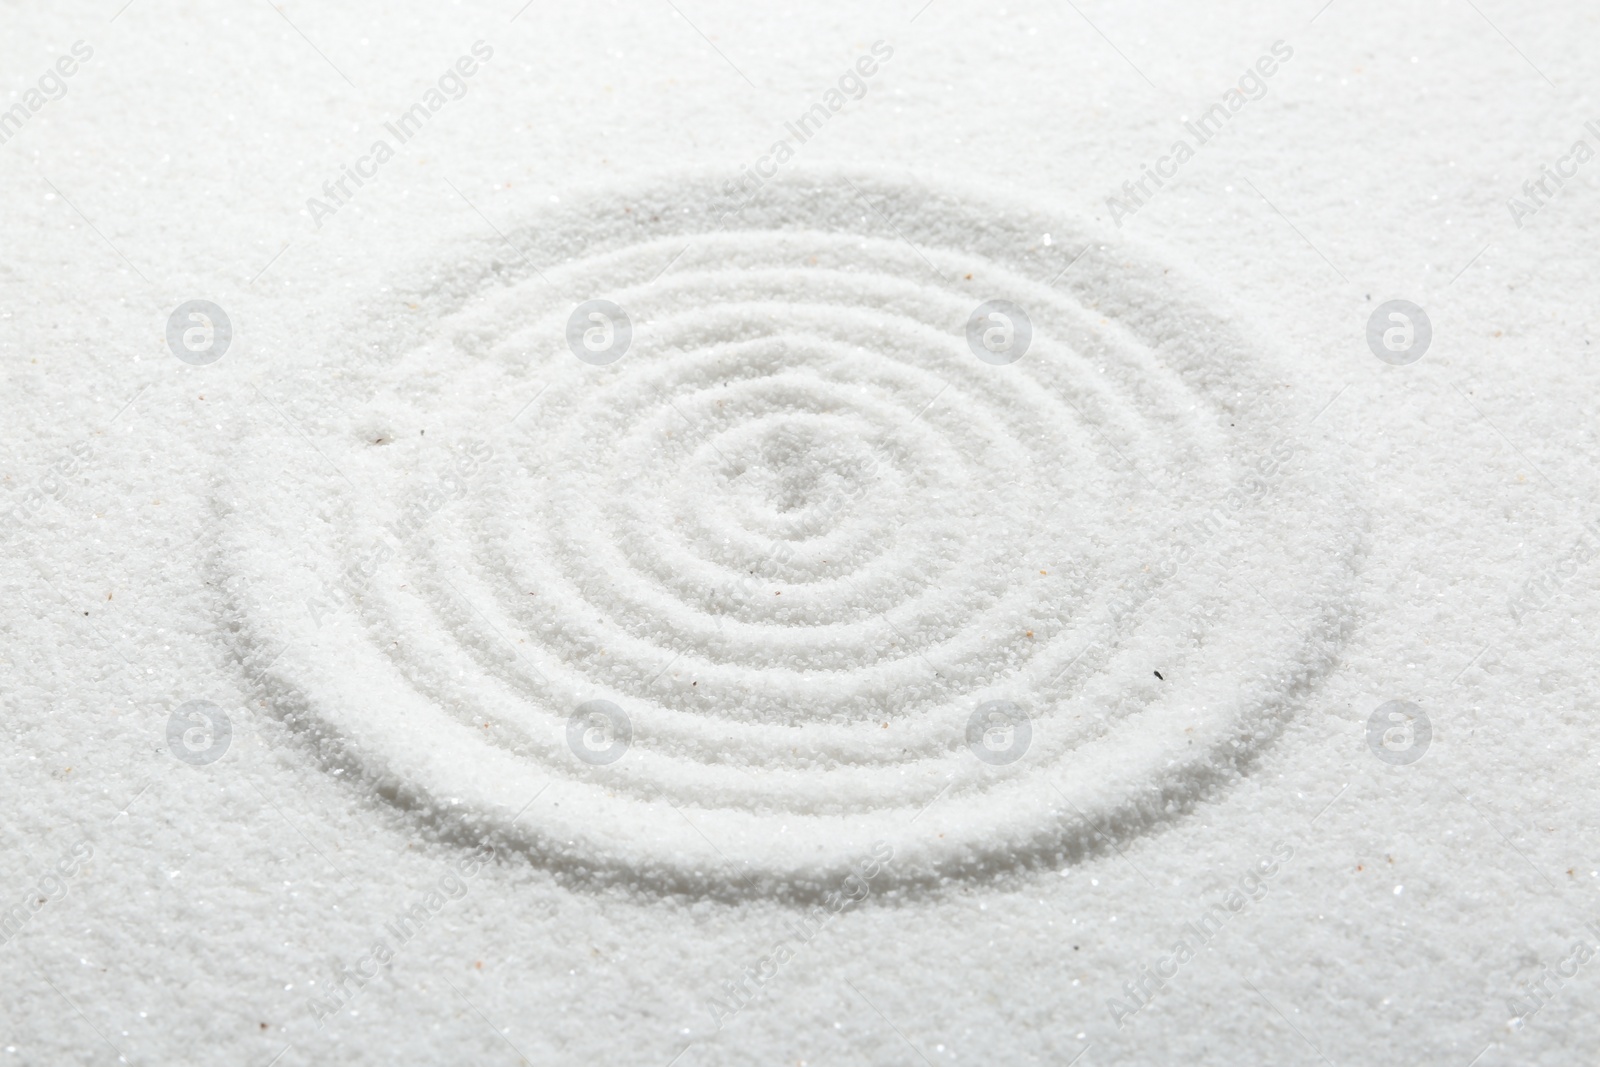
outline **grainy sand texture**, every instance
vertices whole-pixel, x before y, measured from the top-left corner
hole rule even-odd
[[[1600,1040],[1600,882],[1593,634],[1600,615],[1594,324],[1600,119],[1589,61],[1600,13],[1577,4],[1428,3],[885,5],[766,9],[716,2],[201,5],[118,1],[0,10],[0,478],[0,537],[0,1066],[74,1064],[1179,1064],[1575,1065]]]

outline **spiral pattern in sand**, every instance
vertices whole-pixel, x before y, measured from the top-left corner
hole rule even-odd
[[[409,805],[517,845],[555,868],[685,890],[830,885],[880,838],[898,850],[889,877],[928,881],[1073,860],[1095,836],[1137,833],[1245,770],[1331,660],[1356,547],[1348,505],[1273,415],[1282,389],[1260,353],[1205,306],[1207,297],[1145,256],[1103,247],[1062,273],[1094,235],[1028,209],[871,176],[815,173],[769,186],[742,208],[696,177],[544,211],[501,239],[452,250],[421,280],[373,302],[369,320],[341,338],[343,388],[359,399],[311,430],[326,466],[284,461],[284,437],[253,441],[235,481],[282,487],[272,500],[230,509],[224,559],[244,643],[266,659],[267,700]],[[1013,330],[1004,359],[981,344],[989,323]],[[1005,301],[1022,314],[968,324],[985,301]]]

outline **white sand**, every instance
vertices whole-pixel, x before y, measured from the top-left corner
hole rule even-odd
[[[1592,951],[1600,942],[1589,662],[1594,624],[1592,275],[1598,110],[1581,93],[1594,14],[1440,5],[1425,11],[1047,8],[751,13],[732,6],[416,11],[250,7],[202,12],[138,0],[126,9],[9,13],[0,51],[22,122],[0,122],[8,500],[5,641],[0,1063],[522,1062],[1575,1063],[1600,1035]],[[1432,328],[1421,359],[1368,347],[1368,318],[1389,300],[1419,304]],[[232,333],[184,332],[168,316],[196,299],[222,307]]]

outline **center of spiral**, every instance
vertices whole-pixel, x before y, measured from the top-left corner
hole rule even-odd
[[[869,497],[881,461],[870,443],[863,440],[857,430],[835,418],[807,415],[784,418],[733,444],[720,445],[720,487],[731,498],[741,502],[740,510],[757,517],[756,528],[769,536],[784,540],[810,540],[836,525],[850,505]]]
[[[771,184],[725,226],[717,182],[693,177],[539,214],[510,237],[530,258],[524,269],[487,238],[384,302],[354,337],[399,355],[362,368],[364,424],[428,428],[385,449],[337,424],[315,435],[330,469],[251,506],[219,494],[226,539],[217,561],[244,647],[285,721],[385,787],[417,818],[497,832],[542,864],[672,891],[797,892],[834,884],[876,839],[895,843],[897,878],[930,884],[1073,861],[1092,835],[1123,838],[1176,816],[1245,774],[1333,662],[1360,537],[1359,517],[1275,416],[1287,397],[1280,373],[1164,263],[1097,244],[1091,229],[1023,206],[878,177],[824,172]],[[304,445],[269,423],[231,453],[230,485],[280,484]],[[1013,360],[971,340],[974,320],[981,338],[1026,321],[1028,342]],[[617,351],[608,361],[586,358],[603,333]],[[304,566],[283,567],[282,545],[304,546]],[[1062,248],[1094,250],[1069,274]]]

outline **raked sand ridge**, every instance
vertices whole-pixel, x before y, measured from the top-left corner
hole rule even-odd
[[[1270,351],[1155,257],[1066,220],[974,193],[866,173],[800,170],[742,205],[694,173],[531,209],[502,237],[452,246],[361,303],[368,318],[327,329],[340,369],[325,410],[300,412],[321,456],[314,468],[287,455],[307,445],[285,422],[267,424],[226,459],[216,503],[227,530],[215,559],[240,660],[258,702],[295,726],[329,769],[365,780],[441,832],[497,841],[566,876],[668,892],[806,897],[834,885],[880,840],[896,850],[886,882],[928,885],[1068,862],[1185,811],[1251,767],[1333,660],[1364,527],[1358,504],[1303,435],[1318,413],[1289,404]]]

